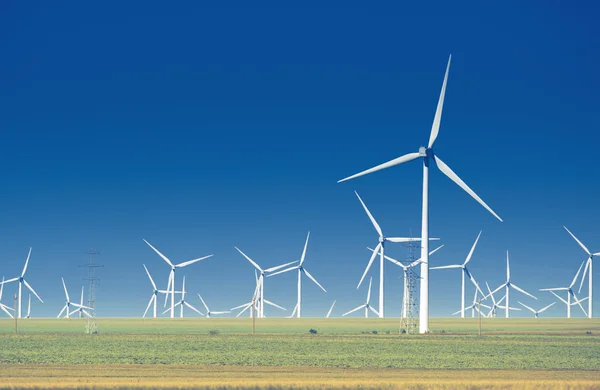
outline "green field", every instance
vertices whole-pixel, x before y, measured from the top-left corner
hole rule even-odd
[[[99,335],[84,335],[85,320],[50,320],[38,319],[20,320],[18,335],[12,335],[14,322],[0,319],[0,383],[21,387],[35,383],[42,387],[46,380],[62,378],[55,386],[130,386],[186,387],[230,385],[335,387],[350,383],[357,386],[395,386],[407,384],[441,387],[444,383],[467,388],[474,382],[480,387],[493,386],[496,382],[508,386],[539,388],[555,387],[594,388],[600,385],[600,321],[585,319],[487,319],[482,322],[482,337],[477,336],[477,319],[432,319],[432,333],[424,336],[398,334],[398,319],[262,319],[256,321],[256,335],[251,335],[251,319],[99,319]],[[163,372],[180,372],[171,380],[150,382],[143,372],[149,366]],[[277,372],[270,382],[264,382],[269,375],[257,376],[250,383],[247,375],[262,370]],[[77,377],[83,364],[103,375]],[[303,382],[296,372],[321,373]],[[495,382],[484,382],[495,375],[500,378]],[[309,334],[309,329],[317,329],[317,335]],[[218,334],[208,334],[217,329]]]

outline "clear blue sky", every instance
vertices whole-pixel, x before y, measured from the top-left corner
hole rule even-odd
[[[554,300],[536,289],[567,285],[586,255],[561,227],[565,224],[594,251],[600,251],[598,147],[599,143],[600,37],[597,3],[577,5],[548,3],[521,8],[486,4],[399,6],[395,1],[370,7],[347,1],[338,7],[286,7],[279,2],[214,8],[195,3],[133,2],[103,4],[38,2],[0,6],[0,178],[0,273],[11,278],[21,271],[29,246],[34,247],[27,279],[46,301],[33,304],[33,316],[55,316],[64,304],[60,277],[64,275],[72,295],[80,289],[86,250],[92,245],[102,253],[97,313],[102,316],[140,316],[152,291],[142,266],[144,262],[164,287],[169,267],[141,241],[147,239],[177,263],[214,252],[215,257],[185,269],[189,293],[201,292],[214,311],[248,302],[254,286],[252,266],[233,249],[235,244],[265,267],[299,259],[307,231],[312,231],[305,267],[329,290],[326,294],[307,281],[304,285],[304,316],[323,316],[334,299],[338,299],[335,316],[362,303],[367,291],[355,288],[370,255],[365,246],[377,244],[377,235],[352,191],[356,188],[388,235],[420,233],[421,169],[417,162],[341,184],[339,179],[411,151],[427,142],[448,55],[453,55],[443,119],[435,151],[506,221],[501,224],[436,169],[430,175],[430,232],[447,246],[432,258],[432,266],[462,262],[480,229],[484,231],[470,268],[477,279],[496,286],[505,280],[505,250],[511,250],[513,281],[540,298],[537,302],[515,293],[510,297],[541,308]],[[460,307],[460,272],[431,271],[431,316],[446,316]],[[266,280],[266,298],[292,309],[296,299],[295,276],[288,274]],[[399,314],[401,293],[400,271],[387,264],[386,314]],[[566,309],[560,302],[547,315],[564,316]],[[402,259],[405,249],[389,245],[389,253]],[[200,300],[191,296],[189,301],[200,309]],[[268,309],[267,316],[281,315],[279,311]]]

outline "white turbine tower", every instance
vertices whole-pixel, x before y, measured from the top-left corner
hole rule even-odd
[[[29,319],[30,318],[31,306],[31,294],[29,294],[28,299],[28,306],[27,313],[25,318]]]
[[[446,269],[457,268],[462,269],[461,275],[462,277],[462,283],[461,306],[461,318],[465,318],[465,276],[468,277],[475,287],[481,294],[483,296],[485,295],[476,282],[472,275],[468,270],[467,265],[470,261],[482,232],[480,231],[474,243],[463,264],[443,266],[434,267],[430,268],[431,270],[438,269]]]
[[[207,315],[206,313],[206,318],[210,318],[214,313],[214,315],[227,314],[231,312],[229,311],[211,311],[199,293],[198,294],[198,295],[202,303],[206,309]]]
[[[384,318],[384,259],[385,243],[388,242],[402,243],[420,241],[420,238],[412,238],[390,237],[384,236],[381,228],[357,192],[355,190],[355,193],[367,214],[379,236],[379,242],[374,251],[357,286],[357,290],[360,287],[378,253],[380,256],[380,262],[379,266],[380,270],[379,281],[379,317]]]
[[[78,314],[78,318],[82,318],[83,315],[87,316],[88,318],[92,317],[90,313],[86,311],[83,307],[84,299],[84,286],[82,286],[80,301],[80,307],[76,308],[73,312],[70,313],[70,315]]]
[[[408,274],[410,270],[421,262],[421,259],[418,259],[407,265],[404,264],[399,261],[392,258],[384,254],[384,258],[403,269],[403,277],[404,281],[403,288],[403,298],[402,305],[401,318],[406,318],[407,313],[409,308],[410,300],[410,293],[408,283]],[[429,253],[430,256],[436,252],[444,246],[443,244]],[[369,247],[366,248],[375,253],[375,250]]]
[[[144,313],[142,318],[145,318],[147,313],[151,306],[152,304],[153,306],[153,318],[157,318],[157,304],[158,294],[161,293],[165,294],[169,294],[171,292],[168,290],[161,290],[157,289],[157,287],[144,263],[143,265],[145,270],[149,278],[153,288],[153,290],[151,298]]]
[[[167,290],[170,290],[171,296],[171,300],[170,317],[174,319],[175,293],[175,283],[174,285],[175,270],[192,264],[211,257],[214,255],[212,254],[199,258],[191,260],[177,264],[173,264],[170,260],[147,241],[144,239],[143,241],[151,248],[171,267],[171,271],[170,271]],[[168,296],[165,296],[165,306],[166,302]]]
[[[296,261],[291,262],[277,266],[272,267],[264,270],[255,262],[247,255],[237,247],[234,248],[241,254],[260,272],[260,276],[258,282],[260,285],[258,300],[259,306],[257,318],[264,318],[264,303],[266,302],[264,298],[264,278],[266,273],[270,273],[285,267],[294,263],[296,263]]]
[[[366,303],[355,308],[343,314],[342,316],[345,316],[352,313],[364,308],[365,310],[365,318],[368,318],[368,311],[371,310],[375,315],[379,315],[377,311],[371,306],[370,305],[371,288],[372,284],[372,278],[371,276],[369,283],[369,288],[368,290]]]
[[[3,281],[0,285],[0,309],[6,313],[10,318],[14,318],[13,316],[8,310],[14,311],[14,309],[6,305],[2,304],[1,300],[2,298],[3,291],[4,285],[4,279],[3,277]]]
[[[543,312],[555,304],[556,302],[551,303],[551,304],[544,307],[538,311],[526,305],[519,301],[517,302],[522,305],[524,307],[529,310],[534,314],[534,318],[538,318],[539,314]]]
[[[297,290],[298,294],[296,308],[295,307],[297,318],[301,318],[301,286],[302,274],[305,274],[310,279],[325,292],[326,291],[309,272],[305,269],[303,265],[305,258],[308,243],[310,235],[310,231],[308,233],[303,251],[299,265],[268,275],[270,277],[275,275],[293,270],[298,270],[298,286]]]
[[[23,270],[20,276],[15,278],[4,281],[3,284],[18,281],[18,313],[16,313],[18,318],[21,318],[22,311],[21,306],[22,308],[22,287],[23,283],[43,304],[43,301],[24,278],[28,265],[32,249],[30,248]]]
[[[502,219],[437,156],[432,149],[438,134],[441,120],[444,98],[450,65],[451,56],[448,63],[433,123],[430,135],[429,143],[427,147],[421,147],[418,152],[407,154],[339,181],[341,182],[420,158],[423,158],[423,173],[422,230],[421,237],[422,241],[421,250],[421,257],[423,261],[421,265],[420,311],[419,333],[425,333],[429,332],[429,278],[428,274],[429,254],[429,229],[428,225],[429,219],[428,193],[429,171],[429,166],[433,161],[443,173],[470,195],[493,215],[502,222]]]
[[[83,309],[93,310],[89,307],[85,306],[70,301],[69,295],[64,280],[65,279],[61,277],[62,283],[63,285],[66,298],[66,303],[65,305],[57,316],[59,319],[62,314],[62,313],[66,311],[64,319],[65,318],[69,319],[71,314],[70,310],[71,306],[79,308],[85,308]]]
[[[585,315],[587,315],[583,307],[580,302],[581,302],[577,297],[572,288],[574,286],[584,264],[585,264],[585,260],[580,266],[577,272],[570,285],[567,287],[552,288],[540,289],[540,291],[547,291],[551,292],[562,291],[567,291],[567,318],[571,318],[571,296],[578,303]]]
[[[524,290],[520,288],[511,282],[510,273],[509,258],[509,254],[507,250],[507,279],[505,283],[501,285],[490,294],[496,293],[496,292],[505,287],[506,291],[505,295],[506,301],[505,309],[506,309],[505,317],[509,319],[509,309],[518,310],[521,309],[514,309],[509,307],[509,289],[512,288],[537,300],[537,298]]]
[[[587,262],[585,266],[583,275],[578,292],[580,294],[585,278],[587,272],[588,274],[588,286],[589,290],[588,295],[588,317],[593,319],[592,308],[592,299],[593,293],[592,289],[593,283],[592,285],[593,278],[592,274],[593,258],[596,257],[600,257],[600,252],[593,253],[572,233],[564,226],[565,230],[569,233],[582,248],[588,256]]]
[[[187,302],[186,303],[185,296],[186,292],[185,285],[185,275],[183,278],[183,282],[181,294],[181,300],[174,305],[174,308],[178,306],[180,307],[180,318],[184,318],[184,306],[185,306],[203,316],[204,314],[194,307]],[[167,312],[172,309],[167,309],[163,314]],[[172,315],[171,313],[171,317],[173,317]]]

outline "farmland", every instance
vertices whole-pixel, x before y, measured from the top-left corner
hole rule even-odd
[[[453,387],[508,385],[536,388],[574,386],[592,388],[600,383],[600,321],[585,319],[491,319],[483,321],[483,336],[478,338],[476,319],[437,319],[432,322],[432,335],[398,335],[398,319],[262,319],[256,321],[256,336],[251,336],[251,321],[247,319],[160,319],[152,320],[130,319],[102,319],[98,321],[100,334],[91,336],[83,334],[86,320],[22,320],[19,324],[20,335],[13,335],[13,321],[0,320],[0,383],[18,387],[37,386],[56,382],[55,386],[142,386],[187,387],[229,385],[332,387],[346,385],[358,386],[425,385],[438,387],[443,383],[453,383]],[[314,335],[308,333],[309,328],[319,332]]]

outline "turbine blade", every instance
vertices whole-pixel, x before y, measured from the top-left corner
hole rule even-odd
[[[439,269],[447,269],[462,268],[462,265],[449,265],[445,266],[431,267],[430,270]]]
[[[230,309],[232,311],[236,310],[238,309],[252,304],[252,302],[248,302],[250,303],[246,303]]]
[[[210,310],[203,299],[199,293],[198,294],[198,295],[201,301],[207,312],[210,312]]]
[[[373,307],[369,306],[367,307],[377,316],[379,316],[379,314]]]
[[[153,294],[151,298],[143,315],[142,318],[145,318],[147,313],[151,306],[153,302],[153,300],[157,297]]]
[[[589,258],[588,260],[585,267],[584,268],[584,272],[581,281],[580,286],[578,292],[579,293],[581,293],[581,290],[585,280],[585,278],[591,263],[591,261]]]
[[[570,288],[572,288],[574,284],[575,284],[578,277],[585,262],[584,260],[580,266],[575,276],[572,281],[572,282],[569,287]]]
[[[284,270],[272,273],[266,276],[269,277],[274,276],[279,274],[284,273],[289,271],[298,269],[299,267],[300,266],[295,266]]]
[[[354,191],[359,200],[368,216],[372,223],[379,236],[383,236],[382,230],[377,222],[374,218],[365,204],[362,199],[357,192],[358,191]]]
[[[379,243],[374,250],[362,276],[357,286],[357,289],[361,286],[362,282],[367,274],[370,268],[376,257],[379,253],[381,249],[381,243]]]
[[[67,305],[65,305],[60,312],[56,318],[60,318],[63,313],[67,308]]]
[[[537,300],[537,298],[531,294],[520,288],[514,284],[511,283],[511,287],[516,289],[518,291],[533,298]]]
[[[567,287],[563,287],[561,288],[551,288],[539,289],[539,291],[567,291],[570,289]]]
[[[519,301],[518,302],[518,303],[529,310],[535,314],[536,312],[535,310]]]
[[[384,255],[384,258],[389,261],[403,268],[409,268],[405,266],[400,262],[399,261],[392,258],[386,255]],[[375,250],[369,247],[367,247],[371,252],[375,252]]]
[[[173,267],[173,263],[165,256],[153,246],[147,241],[144,238],[143,241],[159,255],[169,266]]]
[[[592,256],[591,252],[589,250],[574,234],[565,226],[563,226],[565,229],[573,238],[581,247],[589,256]]]
[[[540,309],[538,313],[541,313],[547,309],[555,304],[557,302],[554,302],[549,305],[541,309]]]
[[[268,304],[274,307],[278,308],[282,310],[287,311],[286,309],[272,302],[267,300],[268,299],[264,299],[264,303]]]
[[[228,314],[231,312],[229,311],[214,311],[216,312],[211,312],[211,314],[218,315],[224,314]]]
[[[7,310],[8,307],[2,304],[0,304],[0,309],[2,309],[11,319],[14,318],[12,314]]]
[[[573,292],[573,297],[574,297],[576,301],[576,305],[577,303],[581,309],[586,316],[587,316],[587,314],[584,308],[581,304],[581,299],[580,301],[574,293]]]
[[[211,254],[200,258],[198,258],[184,262],[183,262],[176,265],[174,266],[178,268],[182,268],[184,267],[192,264],[209,258],[214,256],[215,255]]]
[[[304,268],[303,268],[303,272],[316,284],[325,292],[327,291],[317,282],[317,280]]]
[[[257,263],[255,262],[248,256],[242,251],[239,248],[235,247],[236,250],[241,254],[257,269],[262,273],[263,271]]]
[[[264,271],[265,273],[272,272],[273,272],[282,268],[286,268],[285,267],[298,262],[299,261],[293,261],[291,262],[277,266],[269,268]]]
[[[421,241],[421,238],[409,237],[410,238],[404,237],[386,237],[385,240],[388,241],[396,243],[418,242]],[[429,241],[439,240],[439,238],[430,238]]]
[[[565,304],[568,305],[568,302],[553,291],[551,290],[548,291],[554,295],[554,296],[560,300]]]
[[[366,304],[364,304],[343,314],[342,316],[345,316],[352,313],[357,311],[366,307]]]
[[[62,283],[64,288],[65,296],[66,294],[66,299],[69,303],[70,300],[66,286],[65,281],[64,283],[64,278],[61,277]]]
[[[349,180],[374,172],[391,167],[397,165],[408,162],[421,157],[419,153],[409,153],[407,154],[374,167],[361,172],[338,181],[340,183]]]
[[[157,291],[157,289],[156,285],[151,276],[146,266],[144,265],[146,264],[143,264],[144,268],[145,269],[148,276],[155,291],[156,289]]]
[[[25,264],[22,272],[21,277],[24,277],[26,271],[28,266],[28,264],[30,257],[32,249],[31,247],[30,247],[27,258],[26,257],[26,262]]]
[[[463,265],[464,266],[470,261],[475,249],[480,237],[482,233],[482,231],[480,231],[469,253]]]
[[[371,292],[372,280],[372,276],[370,279],[368,293],[367,297],[367,301],[366,304],[368,305],[370,301]]]
[[[205,315],[202,313],[190,304],[188,302],[184,302],[185,307],[186,306],[190,309],[203,316]]]
[[[240,316],[242,314],[252,306],[252,303],[248,304],[247,304],[243,310],[239,312],[236,316],[236,318]]]
[[[447,82],[451,60],[451,54],[448,61],[448,62],[440,95],[433,122],[428,145],[428,149],[432,147],[438,135],[440,126],[445,94]]]
[[[336,300],[334,300],[334,301],[328,312],[326,316],[326,318],[329,318],[332,311],[336,303]]]
[[[299,266],[302,266],[303,262],[304,262],[307,249],[307,247],[309,240],[310,234],[310,230],[307,235],[307,236],[304,247],[300,261]]]
[[[438,167],[442,172],[459,186],[466,192],[470,195],[479,203],[501,222],[504,221],[470,188],[469,188],[459,176],[451,170],[449,166],[444,163],[438,156],[434,156],[436,163]]]

